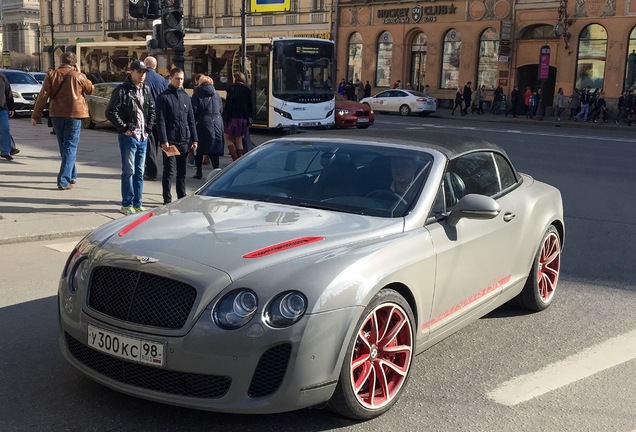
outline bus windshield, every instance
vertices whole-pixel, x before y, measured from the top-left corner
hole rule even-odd
[[[310,40],[284,40],[274,42],[272,94],[275,97],[288,102],[307,103],[319,103],[333,99],[334,93],[331,76],[334,45]]]

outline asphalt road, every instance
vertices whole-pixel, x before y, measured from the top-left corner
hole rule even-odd
[[[401,430],[406,431],[531,431],[535,432],[636,431],[636,362],[631,348],[636,347],[636,271],[633,264],[636,253],[636,204],[634,199],[636,140],[633,130],[572,129],[547,122],[540,125],[492,123],[416,117],[379,116],[377,125],[370,130],[322,131],[308,132],[324,136],[333,134],[378,139],[395,136],[420,140],[433,133],[459,133],[493,140],[506,149],[518,169],[562,189],[566,219],[566,239],[559,289],[555,303],[543,313],[527,314],[510,307],[503,307],[416,357],[410,381],[399,403],[383,417],[364,423],[355,423],[332,415],[327,411],[314,409],[275,415],[242,416],[195,411],[139,400],[105,388],[80,375],[62,359],[57,345],[56,290],[58,276],[77,238],[0,246],[3,265],[0,302],[0,381],[0,431],[333,431]],[[538,395],[517,404],[511,396],[525,384],[541,390]],[[259,142],[273,135],[255,135]]]

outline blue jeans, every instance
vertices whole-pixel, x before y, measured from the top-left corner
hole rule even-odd
[[[575,119],[582,117],[584,118],[584,121],[587,121],[589,113],[589,104],[582,104],[581,106],[581,110],[575,117]]]
[[[118,140],[120,149],[122,165],[121,184],[122,207],[133,207],[137,208],[142,207],[143,179],[144,173],[145,158],[148,140],[138,140],[133,136],[127,136],[119,133]]]
[[[81,128],[81,120],[70,118],[51,118],[58,142],[59,149],[61,157],[61,164],[57,179],[58,186],[64,187],[68,186],[71,181],[77,179],[77,172],[75,163]]]
[[[0,131],[1,147],[0,154],[5,155],[9,155],[11,150],[11,138],[9,124],[9,111],[2,109],[0,112]]]

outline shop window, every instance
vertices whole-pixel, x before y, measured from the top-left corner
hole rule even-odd
[[[584,87],[589,86],[592,90],[597,89],[602,89],[603,87],[607,48],[607,33],[604,27],[598,24],[592,24],[587,26],[581,31],[578,41],[578,48],[577,65],[575,81],[575,86],[580,89]]]
[[[443,53],[440,78],[440,88],[445,89],[457,89],[459,86],[459,70],[460,64],[461,36],[455,29],[451,29],[446,34],[444,38],[443,49]]]
[[[391,87],[391,76],[392,50],[393,40],[391,34],[388,32],[383,32],[378,39],[377,48],[376,83],[375,83],[376,87]]]
[[[497,65],[497,58],[499,47],[499,33],[493,28],[488,28],[481,34],[478,64],[478,71],[477,84],[480,86],[485,85],[486,89],[492,90],[496,87]]]
[[[414,90],[422,91],[425,85],[427,46],[427,36],[423,33],[419,33],[414,38],[411,47],[411,74],[410,81]]]
[[[356,81],[356,79],[361,79],[362,55],[363,42],[362,37],[359,33],[356,32],[351,35],[349,39],[348,47],[347,70],[346,81]]]
[[[628,89],[630,87],[636,87],[636,27],[631,31],[628,43],[627,58],[625,73],[624,89]]]

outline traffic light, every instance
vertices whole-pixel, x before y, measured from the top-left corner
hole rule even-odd
[[[164,48],[173,48],[181,43],[185,35],[185,28],[183,20],[183,5],[181,1],[175,1],[165,0],[161,22],[162,27]]]
[[[138,18],[143,18],[144,16],[144,0],[129,0],[129,13],[131,17]]]
[[[154,19],[153,22],[153,35],[147,42],[147,47],[149,51],[153,51],[159,49],[163,49],[164,45],[163,40],[162,19]]]

